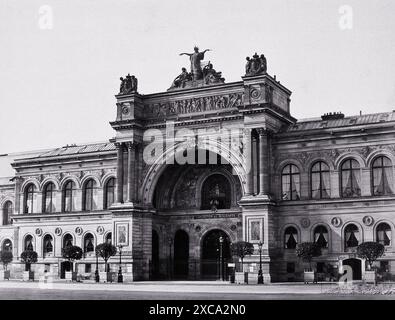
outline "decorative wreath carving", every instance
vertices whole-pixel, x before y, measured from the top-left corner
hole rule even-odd
[[[364,216],[362,220],[365,225],[367,226],[371,226],[373,224],[374,220],[371,216]]]
[[[303,228],[308,228],[310,225],[310,220],[307,218],[302,218],[301,221],[300,221]]]
[[[60,236],[62,233],[62,229],[59,227],[58,226],[55,230],[55,234],[58,236]]]
[[[342,221],[339,217],[335,217],[331,219],[331,223],[334,227],[338,227],[341,226],[342,222]]]
[[[100,236],[101,235],[104,233],[104,227],[102,226],[98,226],[97,228],[97,232]]]
[[[81,235],[83,233],[83,229],[80,227],[76,227],[75,232],[77,235]]]

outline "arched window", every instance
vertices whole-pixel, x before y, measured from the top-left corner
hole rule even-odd
[[[286,165],[282,171],[281,177],[282,183],[282,200],[299,200],[300,198],[300,177],[299,170],[297,166],[292,164],[288,164],[290,165]]]
[[[73,245],[73,238],[70,234],[66,234],[65,236],[64,234],[63,241],[63,248],[65,248]]]
[[[208,177],[203,183],[201,192],[202,196],[202,202],[201,209],[204,210],[213,209],[215,205],[215,209],[229,209],[231,206],[231,188],[228,179],[224,175],[220,174],[213,174]]]
[[[316,244],[322,248],[328,248],[328,231],[326,227],[324,226],[317,226],[314,230],[314,241]]]
[[[35,194],[36,192],[34,184],[31,184],[26,187],[24,197],[24,213],[34,213],[35,209],[35,201],[36,203]]]
[[[52,213],[56,211],[55,204],[55,186],[53,183],[49,183],[45,186],[43,194],[43,212],[46,213]]]
[[[91,179],[87,181],[83,190],[84,190],[83,195],[83,211],[92,211],[97,209],[97,189],[96,182],[92,179]]]
[[[84,251],[85,253],[89,252],[93,252],[94,250],[94,238],[92,234],[91,233],[87,233],[84,238]]]
[[[115,196],[115,178],[110,178],[107,182],[105,186],[104,208],[104,209],[108,209],[114,202]]]
[[[106,243],[111,244],[112,242],[112,233],[110,232],[108,233],[107,234],[105,240]]]
[[[345,248],[354,248],[358,246],[360,242],[360,234],[359,230],[357,226],[353,224],[348,224],[350,225],[347,225],[344,231]]]
[[[75,211],[76,205],[75,206],[76,196],[76,192],[75,183],[72,181],[68,181],[65,186],[63,192],[63,206],[62,211],[65,212],[70,212]]]
[[[297,235],[298,233],[296,228],[291,226],[285,229],[284,236],[284,247],[287,249],[295,249],[297,244]]]
[[[390,159],[386,157],[382,156],[375,159],[372,165],[372,177],[373,175],[372,183],[373,195],[377,196],[393,194],[393,167]]]
[[[32,251],[34,250],[33,243],[33,237],[31,235],[27,235],[25,238],[24,245],[24,250],[27,251]]]
[[[384,245],[385,246],[390,246],[391,244],[391,236],[392,238],[391,231],[391,227],[386,223],[381,223],[377,226],[376,231],[376,241]]]
[[[12,252],[12,244],[11,240],[7,239],[5,240],[4,240],[2,248],[3,251],[7,251]]]
[[[51,235],[48,234],[44,236],[43,243],[43,250],[44,256],[53,252],[53,239]]]
[[[10,215],[14,214],[13,213],[13,203],[10,201],[8,201],[4,204],[3,209],[3,225],[8,225],[10,221]]]
[[[361,182],[361,176],[360,167],[358,161],[353,159],[349,159],[344,161],[341,167],[341,185],[342,197],[348,198],[361,196],[361,188],[360,190]]]
[[[312,166],[311,171],[311,197],[314,199],[322,199],[330,197],[330,178],[329,167],[325,162],[319,161]]]

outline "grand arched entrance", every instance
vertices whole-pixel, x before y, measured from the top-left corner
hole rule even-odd
[[[178,230],[175,235],[174,242],[174,279],[185,279],[188,277],[189,259],[189,238],[186,232],[182,230]]]
[[[204,237],[202,241],[201,248],[202,252],[201,257],[201,277],[204,279],[216,280],[222,277],[227,278],[227,269],[226,267],[231,257],[230,248],[230,240],[227,234],[223,231],[219,229],[215,229],[208,232]],[[220,240],[220,239],[222,240],[222,245]],[[221,259],[221,254],[222,256],[222,262]]]
[[[342,261],[343,266],[346,265],[350,266],[352,269],[352,279],[355,280],[361,280],[362,278],[362,263],[360,259],[352,258],[348,259],[346,259]]]

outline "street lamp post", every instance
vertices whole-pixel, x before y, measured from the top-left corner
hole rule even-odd
[[[169,277],[171,280],[172,276],[172,255],[171,251],[173,240],[170,236],[168,239],[169,251]]]
[[[118,283],[122,283],[123,281],[122,269],[121,265],[122,261],[121,258],[122,260],[122,250],[123,246],[121,245],[117,246],[119,247],[119,264],[118,279]]]
[[[97,284],[100,280],[98,268],[98,255],[96,252],[96,263],[95,278],[95,282],[97,282]]]
[[[220,279],[224,280],[223,259],[223,245],[224,239],[221,235],[219,238],[220,248],[219,249],[220,261]]]
[[[262,266],[262,249],[263,243],[260,241],[258,244],[259,249],[260,261],[259,265],[258,280],[258,284],[262,284],[264,283],[263,279]]]

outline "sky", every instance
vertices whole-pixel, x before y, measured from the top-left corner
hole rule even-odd
[[[205,54],[205,60],[210,60],[217,71],[221,71],[227,82],[239,81],[244,73],[245,56],[264,53],[268,62],[268,72],[293,92],[291,98],[291,115],[299,119],[317,117],[327,112],[341,111],[346,115],[392,111],[395,107],[395,1],[391,0],[242,0],[157,1],[147,0],[45,0],[0,0],[0,154],[31,150],[60,147],[66,144],[105,141],[116,135],[108,123],[116,117],[115,95],[119,90],[119,78],[129,73],[135,75],[139,82],[139,93],[144,94],[166,91],[182,67],[190,68],[187,56],[178,56],[182,52],[192,52],[195,45],[213,50]]]

